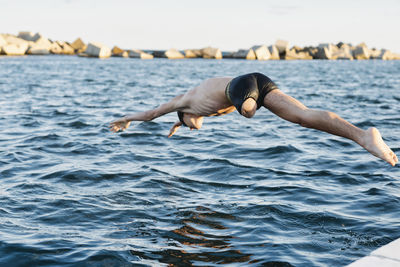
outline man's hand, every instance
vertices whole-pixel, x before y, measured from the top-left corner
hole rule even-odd
[[[126,119],[126,117],[124,117],[115,121],[111,122],[109,127],[110,129],[110,131],[115,132],[115,133],[119,131],[123,131],[129,127],[131,122]]]
[[[168,136],[168,138],[172,136],[179,128],[182,124],[182,122],[178,121],[172,126],[172,129],[171,127],[170,132]]]

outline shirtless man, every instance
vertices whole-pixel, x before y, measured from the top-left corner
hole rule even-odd
[[[379,131],[373,127],[366,130],[361,129],[343,119],[336,114],[328,111],[310,109],[294,98],[285,94],[266,76],[260,73],[251,73],[234,78],[224,77],[207,79],[198,86],[182,95],[177,96],[168,102],[152,110],[126,116],[111,123],[110,130],[116,132],[126,130],[132,121],[149,121],[168,113],[177,111],[179,119],[172,127],[168,136],[170,137],[183,125],[193,129],[200,129],[202,125],[204,116],[218,116],[230,113],[236,110],[247,119],[253,117],[257,109],[264,107],[280,117],[291,122],[296,123],[304,127],[315,129],[346,138],[354,141],[373,155],[386,161],[393,166],[398,162],[398,158],[383,140]]]

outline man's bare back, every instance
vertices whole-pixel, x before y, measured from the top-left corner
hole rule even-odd
[[[228,83],[233,79],[230,77],[222,77],[220,78],[214,78],[208,79],[203,82],[198,86],[190,90],[185,94],[183,96],[182,100],[184,103],[188,103],[186,107],[182,108],[180,111],[191,114],[199,116],[216,116],[226,114],[234,111],[235,109],[233,105],[228,100],[225,95],[225,90]]]
[[[375,128],[371,128],[363,130],[346,121],[336,114],[328,111],[310,109],[294,98],[285,94],[276,87],[274,90],[268,91],[264,97],[258,100],[257,96],[263,94],[254,94],[249,91],[249,97],[245,94],[240,103],[236,101],[234,106],[232,99],[228,99],[226,92],[227,86],[244,77],[248,79],[252,75],[256,75],[267,78],[266,76],[258,73],[253,73],[237,77],[233,79],[229,77],[212,78],[204,81],[198,86],[190,90],[183,95],[180,95],[152,110],[147,111],[126,116],[110,124],[110,130],[114,132],[122,131],[128,128],[132,121],[149,121],[168,113],[176,111],[182,112],[182,118],[173,125],[168,136],[171,137],[183,124],[191,129],[200,129],[203,122],[203,117],[224,115],[239,109],[238,112],[245,117],[249,118],[253,117],[256,111],[261,105],[283,119],[300,125],[304,127],[315,129],[339,136],[344,137],[353,141],[361,146],[373,155],[386,161],[393,166],[399,161],[394,152],[389,148],[383,140],[379,131]]]

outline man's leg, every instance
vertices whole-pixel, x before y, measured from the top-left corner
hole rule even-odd
[[[354,141],[375,156],[384,160],[391,164],[393,166],[398,162],[398,158],[394,153],[384,142],[379,132],[376,128],[370,128],[367,130],[363,130],[346,121],[333,112],[309,109],[296,99],[283,93],[281,90],[273,90],[264,98],[264,106],[280,117],[291,122],[296,123],[304,127],[311,128],[326,132],[335,135],[344,137]]]

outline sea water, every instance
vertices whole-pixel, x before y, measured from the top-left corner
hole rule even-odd
[[[343,266],[400,236],[400,169],[374,157],[349,140],[295,125],[279,118],[266,109],[259,109],[253,119],[246,119],[235,112],[226,116],[205,118],[203,128],[197,132],[182,128],[171,138],[167,138],[170,128],[177,119],[175,112],[142,124],[134,121],[126,132],[115,134],[108,130],[108,123],[126,114],[149,110],[196,86],[205,79],[220,76],[235,76],[255,71],[265,73],[286,93],[298,99],[310,108],[331,110],[360,128],[377,127],[390,147],[400,155],[400,61],[273,61],[213,60],[194,59],[176,60],[156,59],[147,61],[135,59],[112,58],[104,60],[62,56],[0,57],[0,266],[11,266],[208,266],[224,264],[231,266]]]

